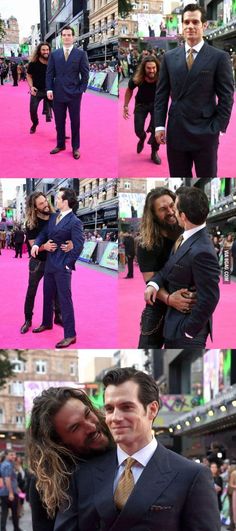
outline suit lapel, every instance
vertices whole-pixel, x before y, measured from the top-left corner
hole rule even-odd
[[[118,512],[115,506],[113,499],[113,489],[114,477],[116,472],[117,466],[117,454],[116,449],[105,454],[100,464],[96,465],[94,476],[95,488],[95,502],[96,508],[102,520],[106,521],[111,526],[118,516]]]
[[[176,476],[177,472],[171,469],[169,462],[167,451],[159,444],[153,456],[142,473],[138,481],[123,510],[119,514],[115,521],[114,525],[108,531],[119,531],[122,529],[126,530],[132,528],[135,524],[141,520],[143,516],[156,501]]]
[[[171,255],[167,263],[165,270],[165,278],[166,278],[176,263],[178,263],[189,250],[192,245],[204,234],[206,233],[206,228],[204,228],[194,234],[183,243],[176,252],[175,254],[171,254]]]
[[[53,220],[52,218],[52,222],[53,230],[56,231],[60,230],[59,231],[63,228],[69,223],[71,222],[71,219],[73,215],[73,211],[66,215],[66,216],[62,218],[60,222],[56,225],[56,221],[58,214],[53,215],[55,216]]]

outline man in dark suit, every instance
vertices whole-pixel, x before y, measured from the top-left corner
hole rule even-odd
[[[64,339],[56,344],[56,348],[64,348],[76,342],[75,322],[72,298],[71,293],[71,274],[75,267],[75,263],[79,256],[82,250],[84,240],[81,222],[72,211],[77,205],[76,195],[74,191],[68,188],[61,188],[58,194],[57,201],[57,206],[60,211],[60,215],[52,214],[47,225],[43,229],[36,239],[31,251],[32,256],[35,258],[41,245],[49,240],[57,245],[56,249],[48,253],[45,267],[44,280],[43,320],[41,325],[32,332],[39,333],[52,328],[53,318],[53,301],[57,290],[61,310],[64,333]],[[66,254],[60,247],[68,240],[71,240],[73,244],[73,249]]]
[[[173,250],[166,264],[149,282],[145,291],[145,301],[150,304],[154,303],[160,287],[167,289],[165,302],[168,306],[165,318],[164,328],[165,348],[199,347],[204,348],[208,334],[212,334],[212,315],[219,300],[219,290],[220,270],[215,250],[206,228],[206,221],[209,210],[208,199],[205,193],[196,187],[181,187],[176,192],[176,215],[179,225],[185,230],[174,246]],[[169,305],[169,299],[174,291],[181,288],[186,288],[197,292],[196,302],[189,313],[182,313]]]
[[[206,15],[202,7],[195,4],[188,4],[184,9],[182,14],[183,34],[185,41],[185,46],[176,48],[166,53],[163,58],[155,100],[155,122],[156,140],[159,144],[167,142],[167,153],[170,175],[172,177],[191,177],[193,162],[197,177],[217,177],[217,154],[220,131],[225,133],[230,119],[233,102],[234,88],[232,70],[229,54],[219,49],[208,45],[203,39],[203,33],[207,26]],[[167,127],[167,135],[165,131],[165,125],[170,95],[172,101],[170,106]]]
[[[181,531],[220,531],[220,517],[212,478],[208,468],[186,459],[163,447],[152,435],[152,425],[159,408],[159,391],[156,383],[151,376],[132,368],[110,370],[104,378],[106,422],[118,447],[108,452],[103,456],[93,458],[85,463],[80,463],[78,471],[74,475],[71,491],[72,503],[70,508],[58,514],[54,531],[86,531],[98,529],[105,531]]]
[[[133,278],[133,263],[135,256],[135,251],[134,238],[129,231],[124,234],[124,238],[123,240],[125,251],[125,255],[127,260],[128,270],[127,276],[123,278],[129,279],[127,278]]]
[[[82,95],[86,90],[89,76],[89,65],[87,55],[85,51],[73,47],[74,35],[74,29],[69,26],[63,28],[61,33],[63,48],[59,49],[52,53],[49,59],[46,77],[46,81],[47,95],[48,99],[54,101],[54,110],[57,133],[57,146],[49,153],[56,154],[65,149],[65,132],[66,112],[68,107],[71,123],[72,142],[73,157],[78,160],[80,157],[79,146],[80,148],[80,110]]]

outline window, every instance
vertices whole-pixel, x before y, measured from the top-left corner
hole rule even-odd
[[[44,374],[46,373],[47,363],[47,362],[43,360],[39,360],[37,361],[36,362],[36,373],[40,374]]]
[[[24,391],[23,382],[19,381],[13,381],[15,382],[11,382],[9,388],[10,395],[22,396],[24,395]]]
[[[124,188],[127,190],[131,188],[130,183],[129,182],[125,182],[124,184]]]
[[[72,376],[76,376],[76,364],[72,362],[71,364],[70,362],[70,375]]]
[[[12,371],[16,373],[24,372],[25,370],[25,363],[22,361],[18,359],[15,359],[11,360],[12,367]]]
[[[4,412],[2,408],[0,408],[0,424],[3,424],[4,422]]]
[[[148,11],[149,7],[149,5],[145,3],[143,3],[143,9],[144,11]]]
[[[18,416],[17,414],[16,419],[16,424],[19,426],[23,426],[24,422],[24,417],[22,416]]]
[[[16,404],[16,411],[18,412],[22,412],[23,410],[23,404],[20,402]]]

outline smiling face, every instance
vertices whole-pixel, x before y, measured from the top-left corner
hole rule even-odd
[[[161,226],[173,226],[177,224],[177,221],[175,213],[175,207],[174,200],[168,195],[164,195],[154,200],[153,205],[154,212]]]
[[[35,206],[38,213],[43,214],[49,214],[50,212],[50,210],[47,199],[42,195],[40,195],[35,201]]]
[[[72,46],[74,41],[74,37],[72,33],[72,30],[65,30],[67,29],[63,30],[61,35],[62,39],[63,46],[68,47]]]
[[[57,413],[54,418],[54,427],[57,434],[66,447],[79,454],[86,454],[92,451],[100,451],[104,449],[108,446],[108,437],[103,432],[99,420],[94,412],[90,410],[88,406],[78,399],[70,398]]]
[[[105,391],[105,402],[106,422],[111,432],[116,443],[130,455],[147,445],[152,439],[152,423],[158,411],[158,405],[156,401],[151,402],[145,409],[138,397],[139,386],[135,381],[130,380],[118,385],[108,385]]]
[[[186,11],[183,15],[182,29],[182,33],[188,45],[192,47],[197,44],[202,40],[204,31],[207,27],[207,23],[200,20],[202,15],[200,11],[196,10],[197,11]]]

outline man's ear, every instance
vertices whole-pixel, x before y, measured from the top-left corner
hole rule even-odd
[[[157,401],[154,401],[149,404],[148,405],[149,411],[149,415],[151,420],[154,420],[158,413],[159,409],[159,405]]]

